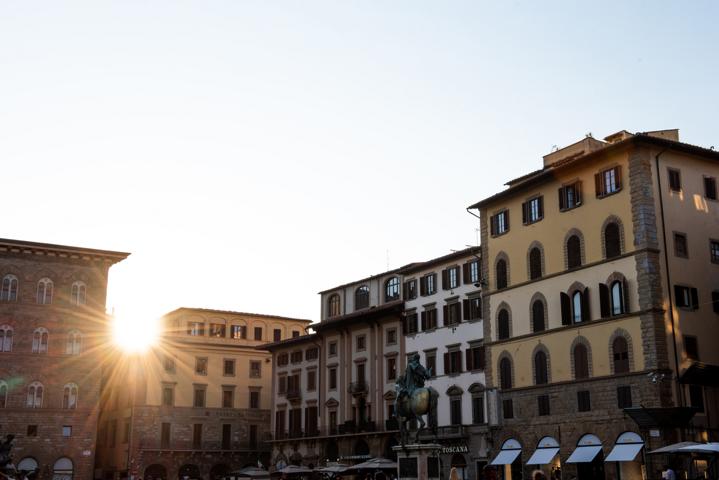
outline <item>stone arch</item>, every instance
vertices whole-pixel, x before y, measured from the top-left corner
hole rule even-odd
[[[544,295],[540,292],[536,292],[531,298],[529,304],[529,314],[531,330],[534,334],[539,331],[543,331],[548,329],[548,304],[546,299]],[[543,306],[543,330],[535,330],[534,313],[534,306],[537,301],[541,302]]]
[[[456,385],[452,385],[447,389],[446,394],[448,396],[453,396],[462,395],[464,392],[462,388]]]
[[[496,311],[495,324],[495,337],[499,340],[499,325],[500,315],[502,311],[506,311],[508,320],[508,337],[506,338],[511,338],[513,333],[512,322],[512,314],[510,306],[505,302],[501,302],[498,306]]]
[[[583,234],[579,229],[575,228],[571,228],[565,235],[563,243],[564,260],[564,264],[565,270],[569,270],[569,261],[568,248],[567,248],[570,237],[575,236],[579,239],[580,252],[580,261],[581,265],[586,265],[586,249],[585,242]]]
[[[617,225],[619,234],[619,246],[620,254],[626,253],[625,242],[625,236],[623,223],[620,218],[616,215],[612,214],[605,219],[601,227],[600,234],[600,242],[602,249],[602,258],[605,259],[607,258],[607,252],[605,240],[605,235],[606,229],[609,224],[614,223]]]
[[[534,279],[538,279],[546,275],[545,256],[545,252],[543,246],[541,242],[534,240],[529,246],[527,250],[526,258],[527,272],[527,279],[532,281],[531,268],[531,254],[534,249],[538,249],[540,257],[539,258],[540,262],[539,267],[540,267],[539,276]]]
[[[495,289],[505,288],[511,285],[510,274],[510,268],[509,257],[504,251],[500,251],[496,256],[494,262],[493,268],[493,272],[495,284]],[[498,265],[501,260],[503,260],[506,267],[506,276],[505,274],[506,282],[506,286],[500,287],[498,286],[497,271]]]
[[[473,394],[485,392],[486,388],[482,383],[476,382],[474,383],[468,387],[467,391]]]
[[[611,374],[615,375],[615,368],[613,352],[613,346],[614,342],[617,337],[623,337],[627,344],[627,348],[629,368],[629,372],[635,371],[634,358],[634,350],[631,335],[625,329],[617,328],[609,337],[608,345],[610,369]]]
[[[184,480],[186,476],[191,480],[198,480],[202,478],[201,476],[200,469],[196,464],[189,464],[189,463],[181,466],[178,471],[178,480]]]
[[[549,351],[544,344],[538,343],[533,350],[531,355],[532,377],[535,385],[540,385],[537,382],[537,374],[536,367],[535,356],[540,352],[544,353],[546,360],[546,384],[550,384],[552,382],[551,369],[551,359]]]
[[[500,367],[502,363],[505,359],[509,361],[510,384],[512,386],[509,388],[514,388],[515,380],[515,372],[513,359],[511,354],[508,351],[504,350],[497,356],[497,384],[501,387],[503,378],[502,377],[502,371]]]
[[[590,343],[586,337],[578,335],[573,341],[570,347],[570,366],[572,379],[576,379],[575,364],[574,352],[577,345],[581,344],[585,346],[587,351],[588,378],[593,378],[593,364],[592,351]]]

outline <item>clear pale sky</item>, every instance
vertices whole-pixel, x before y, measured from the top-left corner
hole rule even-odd
[[[502,188],[505,181],[541,167],[541,156],[591,133],[598,139],[621,129],[633,131],[679,128],[682,141],[719,148],[719,28],[719,4],[709,1],[665,2],[289,1],[18,1],[0,1],[0,237],[127,251],[133,255],[111,270],[108,307],[142,322],[180,306],[228,309],[318,319],[320,290],[415,261],[426,260],[477,242],[477,222],[464,208]]]

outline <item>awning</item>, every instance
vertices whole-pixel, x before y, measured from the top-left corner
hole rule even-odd
[[[549,464],[559,451],[559,447],[553,447],[551,448],[539,448],[535,451],[527,462],[526,461],[527,465],[544,465]]]
[[[602,449],[602,445],[594,445],[590,446],[580,446],[575,449],[568,459],[566,463],[588,463],[594,460],[596,456]]]
[[[513,463],[520,454],[522,450],[501,450],[499,453],[489,465],[509,465]]]
[[[643,447],[643,443],[641,444],[618,444],[614,446],[614,447],[607,457],[606,456],[605,462],[615,461],[622,462],[627,462],[634,461],[636,457]]]
[[[691,419],[698,410],[692,407],[634,407],[630,408],[625,408],[624,412],[632,418],[640,428],[644,429],[663,428],[679,428],[686,427]]]
[[[679,377],[679,382],[686,384],[691,384],[700,385],[708,387],[719,387],[719,365],[707,364],[700,362],[693,362],[688,368],[683,371]]]

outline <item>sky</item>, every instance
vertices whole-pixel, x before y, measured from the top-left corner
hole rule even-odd
[[[719,28],[719,3],[708,1],[561,2],[405,1],[57,1],[1,0],[0,9],[0,237],[131,252],[131,256],[111,269],[107,308],[130,320],[143,323],[181,305],[319,319],[321,290],[478,243],[477,220],[466,211],[467,206],[504,188],[505,181],[541,167],[542,156],[591,134],[598,139],[620,130],[643,131],[679,127],[682,142],[719,147]]]

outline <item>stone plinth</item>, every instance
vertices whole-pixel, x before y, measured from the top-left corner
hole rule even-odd
[[[402,446],[401,445],[392,447],[393,451],[397,453],[398,473],[398,480],[439,480],[440,476],[440,467],[439,454],[441,450],[441,445],[432,443],[434,444],[414,444]]]

